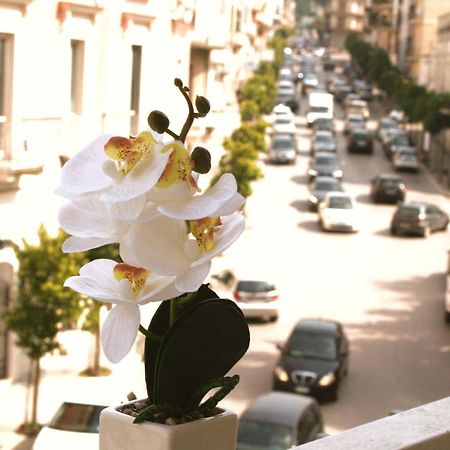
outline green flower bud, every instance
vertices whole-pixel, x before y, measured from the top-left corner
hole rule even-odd
[[[181,79],[177,78],[175,78],[174,81],[174,85],[177,87],[181,88],[183,85],[183,83]]]
[[[149,114],[148,119],[148,123],[151,128],[151,129],[160,134],[164,133],[168,128],[170,123],[169,119],[164,113],[160,111],[154,110]]]
[[[198,173],[203,174],[208,173],[211,168],[211,157],[210,153],[206,148],[200,147],[195,147],[191,154],[191,160],[193,164],[193,170]]]
[[[206,116],[206,115],[210,110],[210,103],[207,98],[206,98],[202,96],[197,96],[195,100],[195,103],[197,110],[202,116]]]

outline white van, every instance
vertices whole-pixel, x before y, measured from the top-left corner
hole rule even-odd
[[[315,120],[319,118],[333,119],[333,95],[329,93],[321,92],[310,92],[308,99],[308,111],[306,117],[308,126],[312,126]]]

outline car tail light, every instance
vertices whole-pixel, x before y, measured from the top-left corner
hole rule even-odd
[[[236,301],[240,301],[240,298],[238,290],[237,292],[236,290],[233,294],[234,300]]]
[[[407,191],[407,189],[405,185],[402,184],[398,187],[400,187],[400,191],[404,193],[408,192]]]
[[[278,299],[279,295],[277,294],[272,294],[270,297],[270,301],[274,301]]]

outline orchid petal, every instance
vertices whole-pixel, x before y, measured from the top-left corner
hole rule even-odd
[[[75,253],[82,252],[103,246],[109,244],[117,243],[118,241],[117,237],[111,235],[106,237],[82,237],[72,236],[65,240],[62,246],[62,251],[65,253]]]
[[[242,233],[245,229],[245,221],[243,215],[236,213],[229,216],[224,216],[222,219],[222,226],[217,231],[214,237],[215,245],[212,250],[203,253],[192,265],[195,266],[202,264],[206,261],[221,253],[233,243]]]
[[[139,216],[143,209],[146,201],[145,195],[142,195],[131,199],[125,202],[115,203],[110,203],[110,210],[113,217],[118,220],[129,221],[136,219]]]
[[[137,304],[129,304],[127,305],[117,305],[110,311],[103,325],[101,332],[101,341],[103,350],[107,358],[113,363],[118,363],[129,353],[135,341],[140,322],[140,312]]]
[[[176,219],[185,220],[194,220],[210,216],[215,216],[218,209],[232,198],[237,193],[237,184],[233,175],[227,173],[221,176],[217,182],[207,191],[202,195],[193,196],[188,202],[177,202],[160,205],[157,209],[163,214]]]
[[[102,201],[114,203],[127,201],[131,199],[147,193],[157,183],[167,164],[171,151],[163,153],[160,150],[163,144],[156,143],[152,155],[148,158],[140,162],[135,167],[112,186],[111,189],[103,193],[100,198]]]
[[[185,291],[179,291],[173,284],[175,277],[163,277],[151,272],[150,272],[145,285],[139,299],[139,304],[145,304],[151,301],[157,301],[166,300],[178,296]]]
[[[111,235],[111,229],[114,229],[114,222],[109,213],[108,207],[105,203],[100,201],[98,194],[85,195],[69,202],[60,208],[58,215],[60,225],[67,233],[81,237],[106,237]]]
[[[245,202],[245,198],[240,194],[236,193],[233,197],[229,199],[227,203],[222,206],[215,214],[217,216],[225,216],[230,215],[237,211],[238,210],[243,206]]]
[[[161,216],[149,222],[134,225],[130,230],[126,238],[121,242],[120,249],[120,255],[122,259],[128,263],[138,267],[144,267],[161,275],[165,275],[170,276],[182,273],[190,266],[183,250],[183,246],[186,240],[187,232],[185,221],[179,221]]]
[[[72,198],[86,193],[100,191],[110,186],[111,180],[103,171],[102,164],[107,159],[103,148],[105,143],[110,139],[111,135],[103,135],[98,137],[80,152],[68,160],[62,168],[61,185],[56,189],[56,193],[67,198]]]
[[[201,285],[207,276],[210,270],[211,265],[211,261],[209,260],[200,265],[192,266],[187,273],[177,278],[175,284],[176,288],[183,292],[193,292],[197,290]]]

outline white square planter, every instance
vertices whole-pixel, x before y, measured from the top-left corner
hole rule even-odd
[[[100,450],[236,450],[238,415],[229,411],[225,411],[215,416],[177,425],[168,425],[146,422],[138,424],[133,424],[134,418],[130,416],[117,411],[117,407],[108,407],[101,412],[100,419]]]

